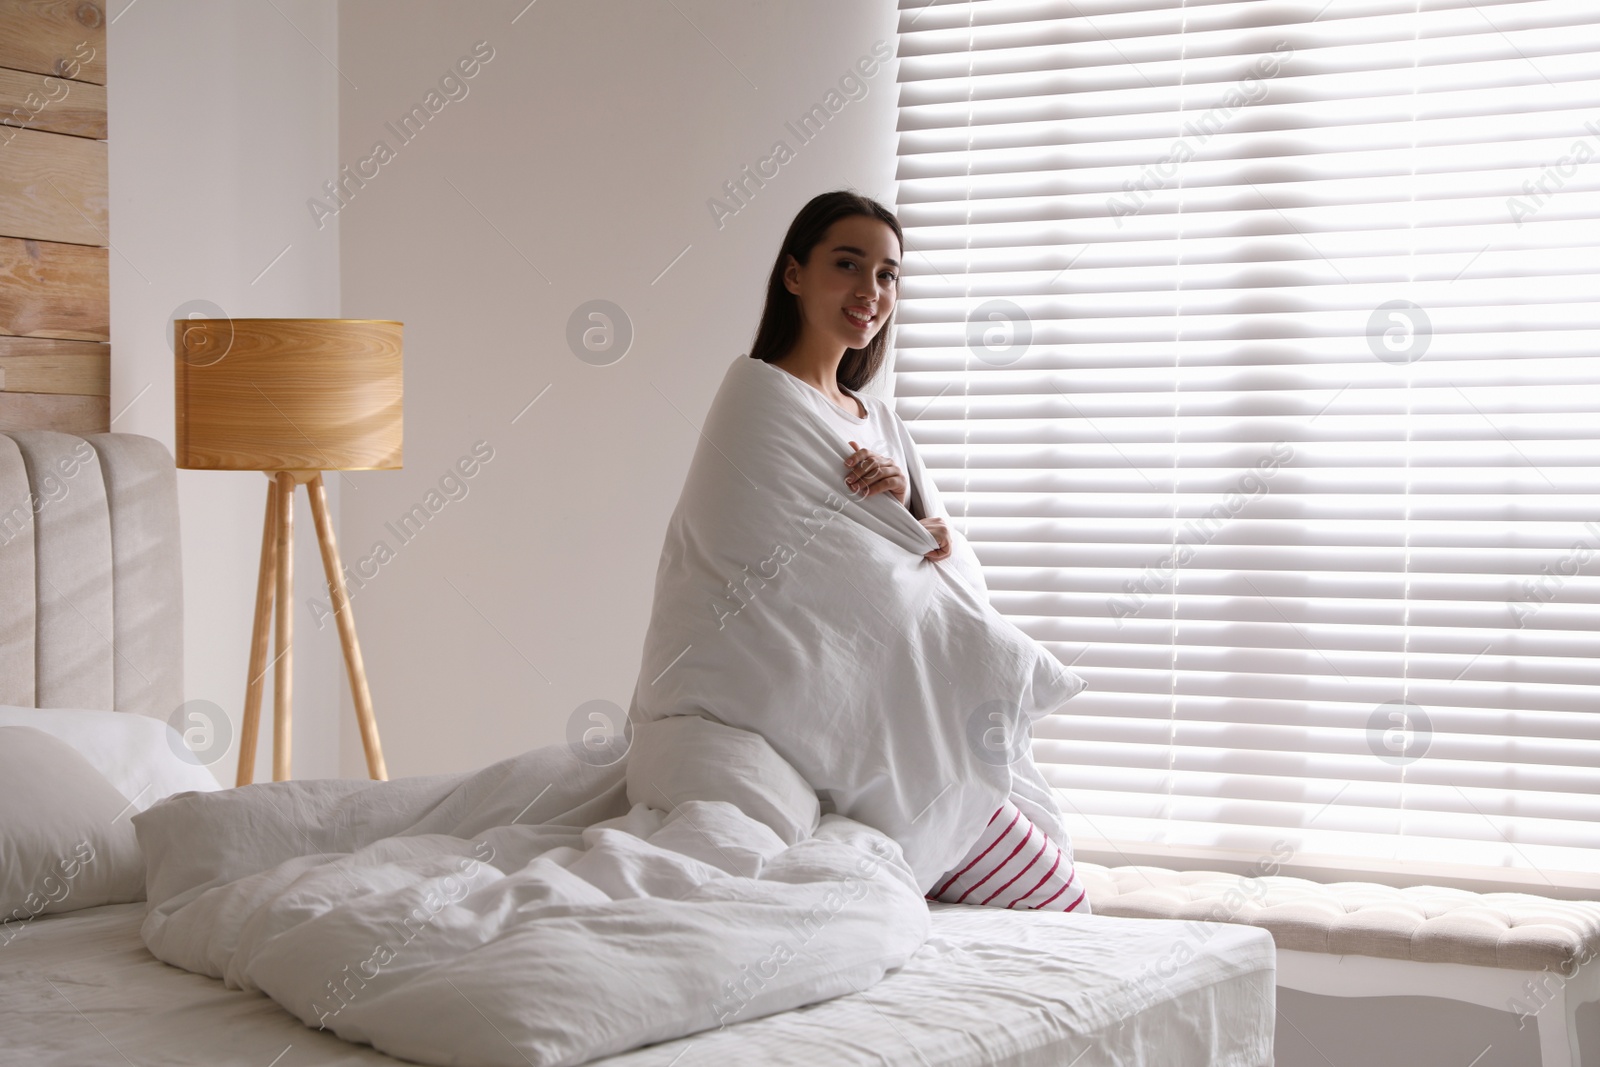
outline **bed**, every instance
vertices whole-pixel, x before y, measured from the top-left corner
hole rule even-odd
[[[993,909],[930,902],[931,934],[910,959],[864,990],[590,1061],[618,1067],[652,1064],[1050,1064],[1255,1065],[1271,1063],[1275,1014],[1275,955],[1270,933],[1246,926]],[[31,502],[26,533],[13,524],[0,540],[0,600],[5,608],[0,648],[0,703],[29,708],[99,708],[164,720],[181,704],[181,590],[174,475],[170,455],[158,442],[129,435],[72,436],[36,432],[0,435],[0,503]],[[146,904],[128,901],[40,915],[0,926],[0,1062],[47,1065],[109,1063],[339,1065],[402,1061],[305,1025],[267,996],[162,963],[140,939]],[[47,485],[44,478],[71,454],[86,458],[70,479]]]

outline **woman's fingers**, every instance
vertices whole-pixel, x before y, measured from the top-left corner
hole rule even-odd
[[[864,490],[864,496],[869,496],[876,492],[890,491],[898,498],[903,497],[908,484],[903,473],[893,460],[864,448],[859,448],[843,461],[849,469],[846,475],[846,485],[853,491]]]
[[[937,518],[921,520],[924,526],[935,538],[937,543],[935,549],[925,553],[924,558],[936,562],[941,561],[949,557],[952,551],[949,530],[943,519]]]
[[[846,485],[853,491],[864,491],[864,496],[869,496],[879,492],[888,492],[903,501],[907,484],[902,475],[880,468],[876,471],[861,475],[847,476]]]

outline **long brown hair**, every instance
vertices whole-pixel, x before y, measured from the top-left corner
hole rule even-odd
[[[790,225],[770,274],[764,309],[750,356],[770,363],[785,356],[798,341],[801,325],[798,298],[786,289],[784,275],[789,255],[803,267],[830,227],[839,219],[859,215],[880,219],[890,227],[903,250],[903,234],[896,215],[877,201],[846,190],[836,190],[817,195],[802,208]],[[847,348],[839,365],[836,378],[839,385],[854,391],[861,390],[874,378],[885,359],[889,329],[893,312],[864,348]]]

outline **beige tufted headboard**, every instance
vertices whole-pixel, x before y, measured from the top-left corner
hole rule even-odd
[[[183,702],[182,584],[174,459],[161,442],[141,435],[115,433],[80,436],[48,431],[0,431],[0,705],[121,710],[167,719]]]

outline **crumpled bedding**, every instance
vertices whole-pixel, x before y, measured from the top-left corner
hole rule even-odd
[[[286,781],[172,797],[133,818],[146,861],[149,908],[140,935],[158,959],[269,996],[307,1024],[422,1064],[567,1065],[868,989],[915,954],[931,928],[924,894],[962,855],[1007,795],[1066,850],[1059,809],[1028,753],[1027,726],[1077,693],[1084,683],[989,605],[975,555],[957,532],[951,560],[928,562],[935,538],[887,493],[862,499],[843,490],[843,459],[849,452],[787,372],[741,355],[729,368],[711,408],[664,541],[626,745],[613,763],[580,744],[546,746],[472,772],[381,781]],[[908,470],[931,514],[947,514],[917,456]]]
[[[539,748],[475,772],[377,782],[322,780],[265,783],[221,792],[180,794],[133,817],[147,863],[149,907],[140,935],[157,958],[240,989],[262,991],[309,1025],[420,1063],[473,1065],[566,1065],[864,990],[909,959],[929,934],[929,912],[894,841],[838,814],[822,815],[814,791],[757,735],[691,715],[639,726],[625,760],[599,767],[567,744]]]

